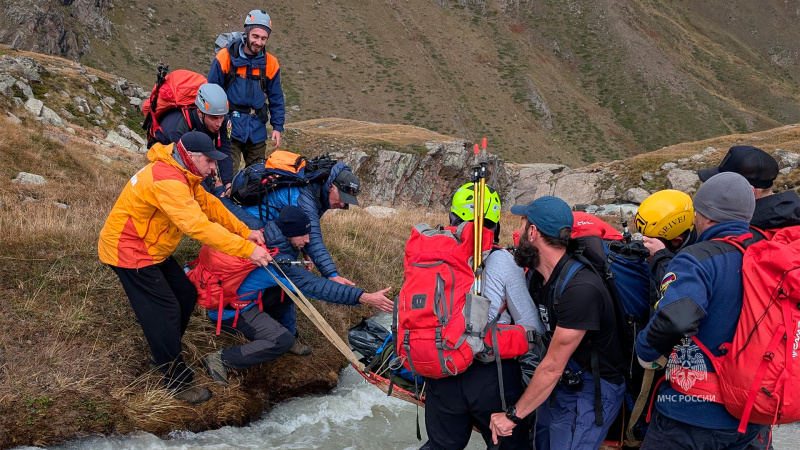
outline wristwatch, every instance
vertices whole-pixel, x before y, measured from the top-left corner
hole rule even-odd
[[[506,417],[510,420],[515,424],[517,424],[517,425],[521,423],[523,419],[517,416],[516,413],[516,405],[511,405],[513,406],[508,407],[506,411],[505,412]]]

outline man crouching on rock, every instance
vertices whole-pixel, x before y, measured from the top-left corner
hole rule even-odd
[[[181,352],[181,339],[186,329],[197,299],[196,290],[172,255],[184,234],[225,253],[252,260],[255,265],[266,266],[272,259],[265,249],[256,245],[265,243],[261,231],[252,231],[234,216],[214,197],[203,189],[200,182],[215,170],[217,161],[224,158],[207,135],[197,131],[184,134],[178,143],[169,145],[155,144],[148,152],[149,163],[129,180],[110,213],[100,234],[98,249],[100,260],[109,265],[119,277],[150,347],[153,362],[162,371],[166,388],[174,391],[176,398],[195,404],[207,401],[212,395],[206,387],[192,386],[193,372],[185,365]]]

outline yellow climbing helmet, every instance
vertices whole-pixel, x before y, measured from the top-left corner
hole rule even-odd
[[[655,193],[646,198],[640,205],[637,212],[635,221],[637,230],[645,236],[661,238],[671,240],[681,235],[688,230],[693,229],[694,211],[692,201],[690,196],[683,192],[675,190],[667,189]]]
[[[474,219],[474,187],[473,183],[468,183],[461,186],[454,195],[452,201],[451,211],[465,221],[470,221]],[[499,195],[494,189],[486,184],[484,192],[484,218],[498,224],[500,219],[501,201]]]

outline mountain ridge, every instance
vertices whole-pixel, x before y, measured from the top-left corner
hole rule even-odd
[[[220,387],[204,374],[200,360],[205,354],[242,342],[227,334],[214,338],[214,326],[199,309],[193,314],[183,340],[185,361],[196,368],[196,380],[215,392],[210,402],[190,408],[160,388],[161,373],[148,369],[149,349],[115,274],[97,259],[97,236],[113,203],[127,182],[147,162],[142,147],[140,102],[146,91],[122,78],[61,58],[0,47],[0,123],[0,175],[6,182],[0,193],[0,261],[0,299],[0,372],[0,448],[28,445],[44,446],[87,435],[120,435],[144,431],[164,436],[175,430],[197,431],[248,424],[277,402],[303,395],[328,392],[335,384],[344,359],[304,316],[298,318],[302,338],[315,348],[311,358],[288,357],[231,375],[229,388]],[[397,290],[402,281],[403,246],[414,223],[446,223],[450,194],[470,177],[473,159],[471,142],[410,125],[330,117],[290,122],[282,147],[310,156],[328,151],[351,164],[363,181],[359,199],[364,208],[329,211],[321,223],[328,247],[341,272],[369,292],[392,286]],[[777,158],[782,171],[775,185],[778,191],[800,187],[800,125],[791,124],[755,133],[723,136],[680,144],[616,161],[571,168],[561,164],[513,164],[494,154],[488,155],[490,183],[502,193],[504,208],[543,195],[558,195],[582,210],[581,202],[622,201],[638,203],[652,191],[669,187],[691,191],[698,183],[696,168],[717,165],[729,146],[739,144],[757,145]],[[340,334],[375,311],[315,302],[321,313]],[[181,264],[195,259],[200,244],[187,237],[174,254]],[[502,212],[503,245],[511,244],[511,231],[519,225],[519,217]],[[616,226],[620,218],[604,217]],[[617,205],[609,213],[621,213]]]
[[[546,0],[380,0],[334,1],[299,0],[272,3],[269,10],[276,29],[267,47],[281,62],[288,122],[326,117],[415,125],[467,140],[488,136],[499,156],[522,163],[549,162],[576,165],[618,159],[678,143],[728,134],[753,132],[800,121],[799,32],[792,25],[800,15],[800,8],[778,0],[766,0],[755,5],[713,0],[706,2],[661,2],[657,0]],[[140,0],[115,5],[108,0],[13,0],[1,4],[0,42],[62,55],[127,78],[149,89],[158,60],[205,73],[210,65],[216,34],[241,29],[240,20],[253,4],[241,0],[202,2],[182,0],[173,6]]]

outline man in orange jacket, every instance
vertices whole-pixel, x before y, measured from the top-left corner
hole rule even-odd
[[[215,170],[217,161],[224,158],[207,135],[195,131],[184,134],[176,144],[155,144],[148,152],[149,163],[129,180],[110,213],[100,234],[98,249],[100,260],[109,265],[119,277],[150,347],[153,361],[164,374],[165,387],[174,391],[176,398],[192,403],[202,403],[212,396],[206,387],[192,386],[193,372],[184,364],[181,352],[181,338],[186,329],[197,298],[196,290],[172,255],[184,234],[225,253],[252,260],[254,264],[265,267],[272,259],[265,249],[256,245],[265,243],[260,230],[251,230],[228,211],[219,200],[202,189],[201,181]]]

